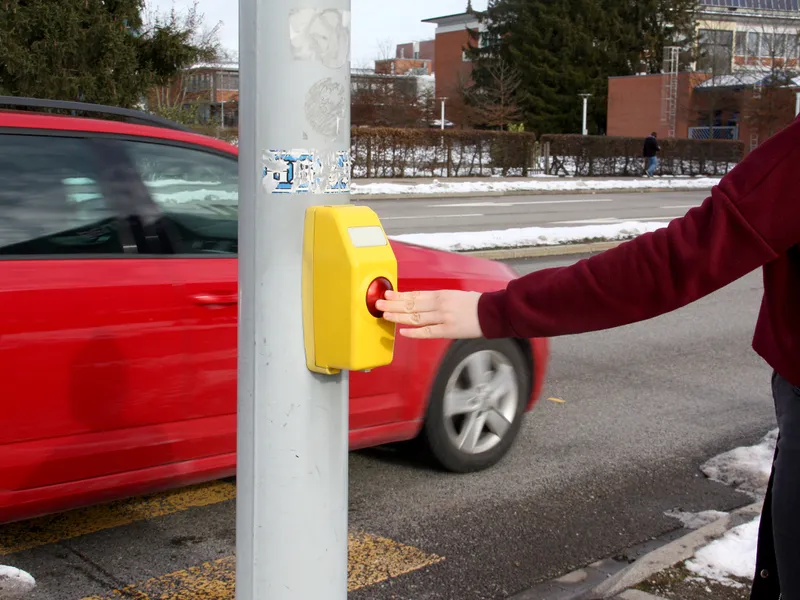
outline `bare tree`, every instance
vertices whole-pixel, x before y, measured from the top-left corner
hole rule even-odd
[[[396,53],[395,46],[391,38],[379,39],[376,43],[377,55],[377,60],[390,60],[394,58]]]
[[[757,31],[748,32],[745,42],[749,69],[757,70],[757,78],[750,91],[743,99],[743,117],[750,127],[751,133],[759,139],[764,139],[772,135],[791,121],[794,106],[793,93],[789,88],[793,79],[800,76],[798,39],[800,32],[796,26],[763,23]]]
[[[486,65],[487,83],[479,88],[472,88],[471,95],[473,104],[476,110],[476,118],[484,125],[493,128],[504,129],[521,118],[522,113],[516,101],[516,95],[522,80],[519,71],[500,58]]]

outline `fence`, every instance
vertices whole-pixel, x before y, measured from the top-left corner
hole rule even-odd
[[[710,127],[707,126],[703,127],[690,127],[688,131],[688,138],[695,140],[738,140],[739,130],[738,126],[716,126]]]

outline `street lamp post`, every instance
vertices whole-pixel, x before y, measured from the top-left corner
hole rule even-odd
[[[442,97],[441,100],[441,130],[444,131],[445,129],[445,105],[447,98],[448,97]]]
[[[588,135],[587,118],[588,98],[592,95],[587,93],[578,94],[583,100],[582,126],[582,135]]]

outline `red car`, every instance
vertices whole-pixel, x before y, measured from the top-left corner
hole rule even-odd
[[[224,142],[187,132],[183,127],[134,111],[92,106],[107,115],[101,119],[43,114],[28,110],[0,110],[0,380],[2,384],[2,427],[0,431],[0,523],[124,497],[229,476],[235,473],[237,355],[237,228],[238,177],[237,148]],[[350,448],[355,449],[419,438],[442,468],[457,472],[477,471],[496,463],[510,449],[523,417],[540,394],[548,357],[547,340],[414,341],[398,338],[393,365],[351,376]],[[400,289],[456,288],[486,291],[502,288],[515,274],[504,264],[395,243]],[[88,105],[29,100],[29,104],[88,110]],[[0,98],[0,105],[27,104],[21,99]]]

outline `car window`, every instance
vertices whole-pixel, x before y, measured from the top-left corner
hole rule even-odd
[[[154,201],[163,213],[165,225],[180,238],[174,251],[184,254],[236,254],[238,250],[238,161],[234,158],[188,148],[147,142],[123,141],[127,151]]]
[[[84,254],[111,254],[124,253],[119,233],[120,221],[104,195],[99,182],[98,167],[87,141],[77,138],[4,134],[0,138],[0,255],[9,256]]]

